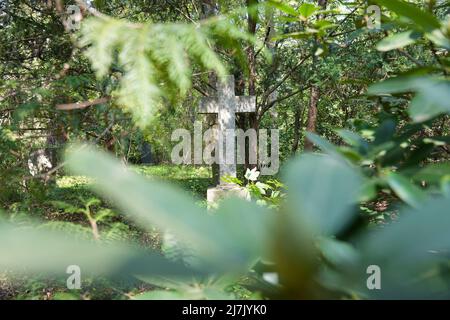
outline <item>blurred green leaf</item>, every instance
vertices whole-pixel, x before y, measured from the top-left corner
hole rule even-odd
[[[363,153],[367,153],[369,146],[367,141],[363,139],[360,135],[351,131],[344,129],[340,129],[336,130],[336,131],[343,139],[346,143],[359,149],[357,150]]]
[[[432,31],[441,27],[440,21],[432,14],[426,11],[421,10],[417,5],[414,5],[404,1],[396,0],[375,0],[375,2],[379,4],[384,6],[390,10],[401,16],[407,17],[409,19],[424,30],[428,32]]]
[[[0,262],[0,270],[12,270],[61,275],[65,275],[67,267],[71,265],[77,265],[86,276],[102,275],[107,276],[125,276],[141,274],[154,275],[172,275],[192,277],[196,273],[180,264],[170,262],[159,254],[127,245],[119,244],[99,244],[92,241],[85,241],[72,237],[66,233],[46,230],[33,230],[15,227],[11,225],[0,224],[0,254],[2,258]]]
[[[314,133],[308,132],[306,132],[306,137],[323,151],[331,155],[338,156],[339,158],[340,154],[338,148],[334,145],[325,139]]]
[[[367,202],[374,199],[376,197],[377,193],[377,188],[378,181],[375,179],[371,179],[373,180],[369,180],[362,186],[359,198],[359,201],[363,202]]]
[[[441,163],[434,163],[426,165],[425,167],[421,169],[411,177],[415,180],[419,182],[424,181],[428,183],[439,183],[442,177],[450,175],[450,162],[443,162]]]
[[[416,299],[420,297],[431,299],[448,299],[450,295],[448,288],[448,279],[444,274],[440,274],[441,266],[444,273],[446,264],[448,265],[450,248],[450,216],[447,211],[450,206],[450,198],[438,198],[429,200],[422,204],[419,209],[409,209],[402,213],[398,221],[359,238],[356,241],[358,249],[362,254],[361,266],[354,270],[354,275],[358,273],[361,277],[356,284],[372,298],[390,298]],[[365,286],[365,280],[368,276],[365,272],[368,265],[376,265],[380,267],[382,280],[382,290],[373,290],[369,292]]]
[[[386,119],[388,120],[383,121],[378,127],[375,132],[375,139],[373,143],[376,146],[387,146],[385,145],[390,143],[393,138],[396,132],[396,123],[395,121],[391,119]]]
[[[375,84],[371,85],[368,90],[368,94],[370,95],[389,94],[407,92],[411,92],[415,91],[420,87],[423,77],[413,76],[398,76],[400,77],[391,78]]]
[[[290,164],[285,175],[290,196],[288,198],[290,202],[291,210],[299,219],[301,224],[306,224],[316,229],[319,233],[328,234],[335,234],[344,228],[355,216],[355,212],[352,207],[357,202],[360,190],[364,182],[362,177],[356,167],[351,167],[345,162],[326,155],[311,154],[307,154],[302,156],[297,160]]]
[[[318,245],[322,254],[329,264],[330,263],[335,267],[344,270],[353,266],[357,263],[359,258],[359,254],[353,246],[348,243],[329,238],[322,238],[318,241]]]
[[[274,40],[291,39],[306,39],[311,38],[314,33],[317,33],[317,31],[314,32],[311,30],[307,31],[302,31],[289,33],[278,35],[273,38]]]
[[[298,16],[298,12],[293,8],[289,5],[285,3],[283,1],[271,0],[270,0],[266,2],[271,6],[289,15],[294,16]]]
[[[229,272],[247,270],[248,266],[264,251],[264,232],[267,216],[266,210],[255,204],[236,199],[225,201],[213,217],[203,209],[195,205],[191,198],[181,190],[163,183],[148,180],[141,176],[129,171],[115,159],[110,156],[90,148],[85,149],[69,156],[69,166],[75,173],[95,178],[96,183],[94,187],[99,193],[115,200],[117,204],[125,213],[133,218],[145,228],[159,227],[163,230],[169,230],[178,238],[192,248],[201,265],[213,266],[217,269]],[[239,220],[239,224],[234,223]]]
[[[407,76],[405,77],[399,77],[387,80],[371,86],[368,91],[369,94],[388,94],[408,92],[416,92],[417,94],[410,105],[409,112],[414,121],[419,122],[427,121],[440,114],[445,113],[450,113],[450,81],[431,77],[423,77]]]
[[[389,185],[394,191],[398,197],[413,207],[420,207],[423,203],[426,198],[425,193],[418,187],[413,184],[410,180],[398,173],[390,172],[387,176],[387,181]]]
[[[377,46],[377,50],[384,52],[405,47],[416,42],[422,36],[420,32],[414,31],[409,31],[405,32],[399,33],[390,36],[382,40]]]
[[[443,113],[450,113],[450,81],[429,80],[422,83],[418,94],[412,102],[408,111],[415,122],[423,122],[431,119]]]
[[[303,3],[299,8],[298,10],[302,17],[307,19],[308,18],[316,12],[319,8],[319,7],[309,3]]]

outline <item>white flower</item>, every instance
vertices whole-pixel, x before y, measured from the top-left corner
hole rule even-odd
[[[260,174],[259,170],[258,172],[256,167],[251,170],[250,171],[247,167],[247,170],[245,174],[245,178],[250,181],[256,181],[258,178]]]

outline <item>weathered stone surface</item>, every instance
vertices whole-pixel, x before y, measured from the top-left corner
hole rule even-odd
[[[247,189],[244,188],[237,185],[229,184],[224,184],[214,187],[207,189],[207,199],[208,203],[216,203],[218,201],[231,196],[238,197],[243,199],[250,200],[250,195]]]
[[[29,157],[28,161],[28,165],[29,171],[32,176],[35,176],[46,172],[53,168],[53,163],[52,165],[51,159],[44,149],[39,149],[39,150],[32,152]]]
[[[227,132],[235,132],[236,113],[248,113],[256,111],[256,97],[252,96],[245,96],[239,97],[235,96],[234,76],[231,75],[227,77],[225,82],[218,82],[217,91],[218,95],[217,98],[205,98],[201,101],[199,113],[208,114],[218,114],[218,128],[220,137],[224,137]],[[220,184],[224,184],[221,178],[227,176],[236,177],[235,140],[223,138],[222,141],[223,144],[221,150],[226,151],[219,154],[219,164],[220,168],[219,172]],[[234,162],[228,161],[225,159],[234,159]]]
[[[225,152],[219,152],[218,160],[219,164],[219,184],[215,187],[207,189],[207,200],[209,204],[217,203],[217,201],[230,196],[234,196],[246,199],[250,199],[250,195],[247,189],[241,187],[235,184],[226,183],[221,179],[226,176],[236,177],[236,144],[234,135],[236,119],[236,113],[248,113],[256,111],[256,97],[252,96],[235,96],[235,91],[234,76],[231,75],[227,77],[225,82],[219,82],[217,86],[217,98],[210,97],[202,99],[198,113],[209,114],[218,114],[218,131],[219,141],[223,144],[218,148]],[[230,133],[234,133],[231,139],[224,137]]]

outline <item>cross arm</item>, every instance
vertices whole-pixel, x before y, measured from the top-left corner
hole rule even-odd
[[[201,99],[199,108],[198,113],[203,114],[215,114],[219,112],[219,106],[216,99],[215,98],[207,97]]]
[[[247,113],[256,112],[256,97],[254,96],[240,96],[236,97],[237,101],[236,106],[236,112],[241,113]]]

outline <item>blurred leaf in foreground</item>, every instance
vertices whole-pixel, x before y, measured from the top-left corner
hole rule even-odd
[[[215,214],[210,214],[196,205],[189,196],[181,190],[163,183],[151,181],[128,170],[113,158],[92,148],[86,148],[69,156],[70,168],[77,174],[86,175],[95,179],[94,189],[103,195],[114,200],[124,213],[132,217],[142,226],[146,228],[158,227],[163,230],[168,230],[178,238],[192,248],[198,264],[202,266],[214,266],[214,270],[231,272],[247,270],[265,250],[265,232],[268,214],[264,208],[243,200],[233,199],[225,202]]]
[[[105,245],[90,241],[79,240],[61,232],[34,230],[27,228],[19,228],[3,222],[0,226],[0,271],[13,270],[27,272],[39,272],[60,275],[65,274],[67,267],[71,265],[78,265],[84,274],[92,276],[127,276],[139,274],[158,275],[186,276],[190,277],[197,274],[180,264],[170,262],[160,254],[123,244],[115,244]]]

